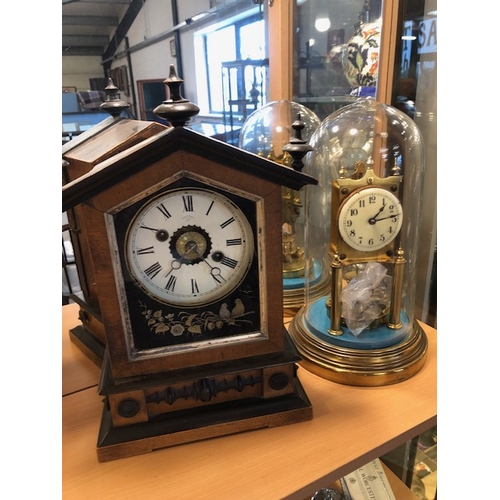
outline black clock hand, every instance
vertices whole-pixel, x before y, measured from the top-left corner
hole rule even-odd
[[[395,214],[379,219],[375,219],[375,223],[376,222],[388,219],[397,217],[402,214],[397,213],[399,214]]]
[[[377,218],[380,214],[385,208],[386,205],[382,205],[382,206],[379,210],[376,215],[368,219],[369,224],[374,225],[377,221],[382,219],[377,219]]]

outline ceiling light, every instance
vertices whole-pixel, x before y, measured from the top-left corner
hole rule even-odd
[[[315,26],[316,30],[320,32],[324,32],[328,30],[330,28],[331,24],[329,19],[327,18],[317,18],[315,22]]]

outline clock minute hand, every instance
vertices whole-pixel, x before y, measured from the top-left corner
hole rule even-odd
[[[221,279],[226,282],[226,279],[222,276],[220,268],[212,266],[207,260],[208,259],[203,259],[204,262],[210,267],[211,271],[211,275],[216,282],[220,283],[220,279]]]
[[[375,221],[376,222],[388,219],[397,217],[402,214],[397,213],[399,214],[397,214],[389,215],[389,216],[381,218],[382,219],[374,219]]]

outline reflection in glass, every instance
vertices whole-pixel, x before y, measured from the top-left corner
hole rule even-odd
[[[301,103],[313,110],[321,120],[341,107],[351,103],[359,96],[375,96],[378,66],[378,55],[381,27],[381,0],[355,0],[351,2],[344,2],[340,0],[314,0],[302,1],[298,0],[294,18],[294,34],[293,100]]]
[[[291,166],[293,158],[285,149],[295,135],[293,124],[300,118],[301,125],[300,134],[305,143],[304,157],[308,150],[308,141],[320,124],[319,118],[309,109],[303,105],[292,101],[283,100],[272,102],[253,112],[246,120],[240,133],[239,147],[284,165]],[[283,216],[282,233],[283,286],[284,300],[285,309],[295,310],[302,306],[305,280],[304,231],[303,193],[283,186],[282,191],[282,212]]]
[[[396,61],[394,71],[394,96],[393,105],[414,119],[422,134],[426,161],[422,206],[421,237],[418,252],[419,268],[416,277],[416,317],[432,326],[436,326],[437,311],[436,288],[437,237],[436,233],[437,219],[437,90],[437,0],[407,0],[401,16],[402,20],[400,50],[401,57]]]

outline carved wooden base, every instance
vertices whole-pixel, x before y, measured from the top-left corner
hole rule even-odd
[[[121,427],[113,427],[110,411],[105,409],[102,416],[97,452],[99,462],[109,461],[151,452],[159,449],[176,445],[255,429],[285,425],[312,419],[312,411],[310,403],[299,381],[295,380],[295,393],[282,397],[268,400],[256,399],[228,402],[204,408],[192,409],[173,413],[145,423]]]
[[[312,419],[312,407],[296,375],[298,367],[296,363],[301,360],[286,333],[286,351],[268,355],[229,361],[203,367],[190,367],[170,373],[159,374],[135,380],[113,380],[107,356],[105,355],[99,393],[105,397],[97,448],[98,461],[103,462],[150,452],[155,450],[180,444],[259,428],[279,426]]]

